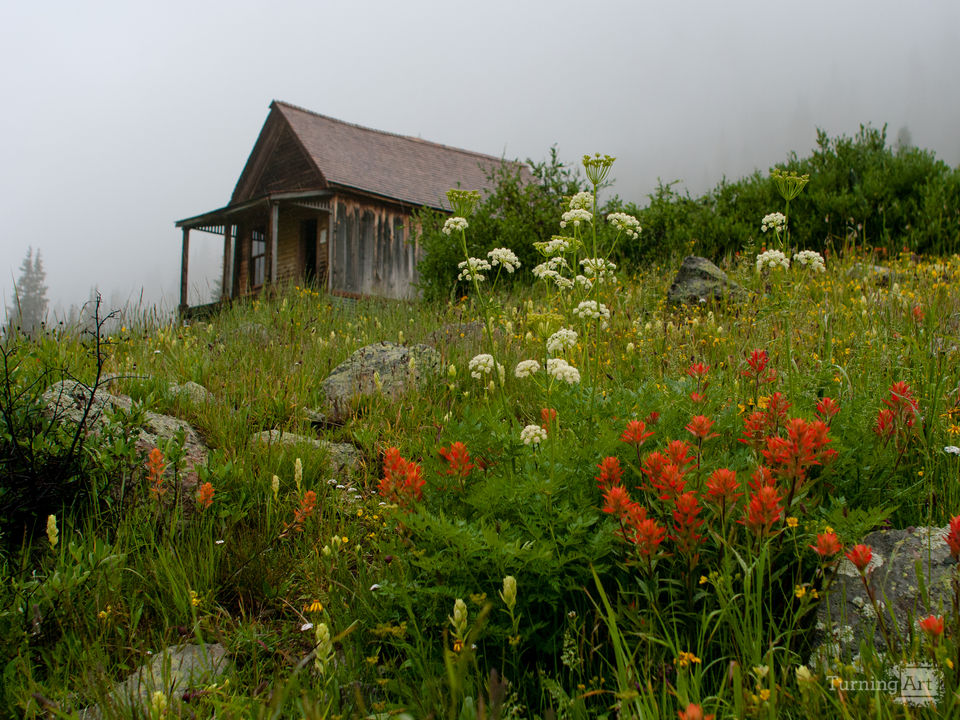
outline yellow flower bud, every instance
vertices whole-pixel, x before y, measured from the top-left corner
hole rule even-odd
[[[515,578],[512,576],[507,576],[503,578],[503,589],[500,595],[503,601],[507,606],[512,613],[516,603],[517,593],[517,586]]]
[[[55,548],[58,542],[58,531],[56,517],[54,514],[50,514],[47,519],[46,530],[49,542],[52,548]]]

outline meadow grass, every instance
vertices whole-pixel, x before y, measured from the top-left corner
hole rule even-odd
[[[599,289],[610,320],[572,323],[571,304],[541,286],[467,296],[445,305],[362,300],[347,305],[311,288],[290,288],[273,297],[239,302],[205,322],[124,328],[111,336],[104,371],[118,375],[115,386],[151,410],[187,418],[212,449],[199,480],[214,488],[210,506],[151,494],[146,459],[133,450],[135,415],[115,418],[113,431],[88,443],[88,476],[102,491],[80,508],[50,508],[58,523],[57,543],[43,536],[6,538],[0,599],[4,707],[11,716],[64,718],[97,701],[152,653],[179,642],[222,642],[232,657],[228,675],[153,713],[173,717],[670,717],[698,710],[721,717],[940,717],[955,710],[958,608],[946,608],[943,636],[913,632],[897,650],[904,659],[937,662],[947,689],[939,710],[898,705],[887,694],[836,692],[826,676],[879,673],[882,662],[868,640],[857,663],[845,657],[833,668],[807,667],[817,600],[834,557],[820,557],[809,547],[831,529],[847,550],[876,526],[944,525],[960,511],[960,457],[948,450],[960,437],[958,343],[960,258],[894,257],[878,275],[871,254],[852,250],[819,273],[801,268],[757,274],[752,257],[727,259],[727,271],[751,293],[741,300],[675,308],[664,301],[674,264],[657,265]],[[357,348],[380,341],[436,344],[444,369],[431,381],[400,395],[362,398],[346,423],[315,430],[303,409],[322,406],[321,381]],[[88,382],[95,369],[83,337],[7,338],[20,384],[44,367],[66,368]],[[323,449],[268,447],[250,440],[253,433],[274,428],[357,446],[364,459],[351,478],[332,475]],[[764,455],[769,438],[786,438],[790,417],[811,425],[820,416],[829,427],[798,478]],[[518,362],[551,355],[580,370],[577,384],[544,373],[515,377]],[[790,407],[752,443],[740,442],[753,412],[770,419],[783,401]],[[893,383],[907,383],[909,401],[888,432],[878,425],[881,411],[898,403]],[[198,403],[169,391],[170,382],[204,384],[214,400]],[[560,327],[576,327],[577,344],[552,354],[543,345]],[[506,372],[471,377],[470,360],[490,353]],[[735,487],[711,496],[712,475],[721,468],[736,473]],[[656,450],[677,466],[671,479],[650,468]],[[629,421],[642,421],[650,437],[622,440]],[[747,480],[763,463],[777,471],[775,482]],[[520,431],[542,425],[541,442],[524,444]],[[131,489],[123,503],[108,488],[123,480]],[[840,411],[826,417],[823,398],[833,399]],[[467,455],[448,459],[459,441]]]

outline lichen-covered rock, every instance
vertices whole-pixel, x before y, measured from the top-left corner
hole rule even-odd
[[[745,295],[743,288],[728,279],[727,274],[706,258],[695,256],[688,256],[684,260],[668,291],[667,299],[670,304],[696,304],[731,297],[739,297]]]
[[[228,662],[226,650],[222,644],[189,644],[181,646],[170,646],[154,657],[151,662],[143,666],[114,687],[104,704],[109,705],[110,711],[106,716],[113,717],[117,713],[127,714],[132,712],[135,717],[153,717],[156,713],[151,711],[154,693],[162,692],[165,700],[180,700],[189,689],[209,686],[225,673]],[[84,720],[98,720],[104,716],[104,710],[99,705],[84,710],[78,716]]]
[[[211,402],[215,399],[213,394],[203,386],[193,381],[188,381],[182,384],[171,383],[169,388],[171,393],[185,398],[196,405],[201,405],[205,403]]]
[[[198,480],[197,469],[207,464],[208,449],[192,426],[183,420],[167,415],[146,411],[143,415],[143,420],[135,446],[144,456],[151,450],[182,433],[184,458],[179,479],[184,487],[194,487]],[[78,381],[64,381],[49,387],[43,396],[45,416],[58,422],[76,425],[84,419],[84,413],[91,395],[91,388]],[[104,430],[110,413],[118,411],[130,412],[133,408],[133,400],[128,396],[108,393],[100,387],[94,395],[84,424],[88,433],[98,434]]]
[[[928,615],[950,612],[952,598],[952,582],[957,566],[944,539],[948,528],[920,527],[903,530],[888,530],[869,533],[862,542],[871,547],[873,556],[867,571],[870,584],[889,632],[896,634],[901,644],[916,628],[917,621]],[[886,645],[871,602],[856,568],[845,557],[839,565],[829,591],[818,606],[816,630],[818,646],[811,658],[811,664],[830,665],[838,656],[848,659],[858,653],[861,639],[872,636],[877,649],[884,649]]]
[[[361,453],[352,445],[344,443],[332,443],[313,437],[284,432],[276,429],[257,433],[251,438],[255,442],[270,445],[278,445],[290,446],[305,444],[324,450],[329,454],[331,470],[338,474],[354,472],[358,469],[362,458]]]
[[[441,357],[437,351],[426,345],[405,346],[385,341],[358,349],[342,363],[335,368],[323,382],[326,405],[323,410],[331,422],[341,422],[350,416],[352,406],[356,399],[382,393],[389,396],[394,396],[413,388],[420,382],[437,374],[441,365]]]

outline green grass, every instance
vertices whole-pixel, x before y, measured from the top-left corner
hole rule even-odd
[[[87,442],[87,480],[103,488],[124,479],[132,489],[123,505],[106,490],[74,508],[46,507],[34,538],[7,537],[0,586],[0,657],[5,665],[1,711],[11,716],[64,716],[97,700],[154,652],[180,641],[223,642],[233,660],[226,679],[166,713],[173,717],[384,717],[404,711],[412,717],[670,717],[693,701],[720,717],[936,717],[878,696],[852,694],[841,701],[821,671],[799,685],[795,673],[808,654],[815,600],[795,598],[796,585],[822,589],[823,577],[810,544],[830,525],[849,547],[885,516],[896,526],[943,524],[960,510],[960,457],[943,452],[960,437],[958,342],[960,258],[897,258],[888,283],[860,271],[873,257],[828,258],[826,274],[757,277],[749,261],[727,269],[754,294],[741,304],[672,309],[663,302],[674,268],[658,265],[602,291],[611,312],[609,328],[580,325],[580,343],[565,355],[582,373],[577,385],[512,376],[517,361],[544,356],[543,339],[570,319],[539,286],[494,297],[495,357],[507,370],[492,391],[468,373],[469,359],[491,349],[482,335],[457,332],[438,346],[447,372],[401,397],[367,397],[346,424],[320,431],[325,440],[355,444],[365,459],[352,481],[362,496],[358,502],[337,489],[322,450],[266,448],[250,442],[251,434],[268,428],[315,435],[302,408],[321,406],[323,378],[355,349],[376,341],[428,342],[439,327],[480,320],[468,298],[444,306],[364,301],[345,307],[323,294],[292,288],[275,298],[239,303],[204,323],[128,328],[110,339],[104,371],[120,374],[119,388],[152,410],[189,419],[212,449],[202,480],[216,489],[206,510],[151,499],[145,466],[121,420],[109,443]],[[702,443],[699,470],[688,465],[687,488],[703,496],[709,474],[720,467],[735,470],[743,493],[760,457],[741,441],[743,419],[777,391],[792,404],[787,415],[813,421],[818,400],[831,396],[841,408],[828,429],[835,460],[810,472],[793,505],[763,533],[738,524],[746,497],[725,521],[703,500],[697,555],[676,549],[673,504],[641,489],[643,457],[674,439],[695,440],[685,426],[695,414],[711,418],[716,435]],[[668,533],[651,562],[624,539],[597,486],[598,464],[609,455],[620,459],[625,488]],[[43,367],[63,368],[88,381],[96,370],[83,337],[6,338],[21,387]],[[423,498],[405,507],[385,506],[378,490],[385,451],[392,446],[423,471]],[[918,406],[917,423],[886,443],[873,432],[878,413],[894,381],[908,382]],[[463,481],[448,475],[439,448],[465,442],[475,466]],[[755,388],[742,373],[752,350],[766,350],[777,380]],[[558,418],[541,446],[522,445],[520,429],[541,422],[541,408],[554,408]],[[660,415],[639,453],[619,439],[629,419],[648,419]],[[216,399],[200,406],[168,392],[168,384],[189,379],[208,387]],[[949,618],[946,637],[935,655],[953,692],[958,674],[944,663],[960,641]],[[312,658],[319,623],[330,628],[334,650],[321,673]],[[697,382],[686,371],[696,362],[709,366],[703,403],[690,399]],[[515,576],[518,590],[514,617],[499,596],[505,576]],[[59,543],[52,549],[41,531],[46,511],[58,515]],[[459,597],[469,612],[462,638],[448,619]],[[316,507],[297,527],[294,514],[308,490],[316,493]],[[913,659],[935,651],[917,636],[902,651]],[[303,461],[300,488],[295,483],[295,459]]]

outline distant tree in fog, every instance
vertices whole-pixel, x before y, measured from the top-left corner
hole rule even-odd
[[[33,248],[28,248],[28,252],[21,265],[19,278],[15,284],[11,299],[11,303],[7,308],[7,318],[11,327],[19,327],[25,332],[32,332],[38,329],[46,318],[48,303],[44,269],[39,249],[34,256]]]

